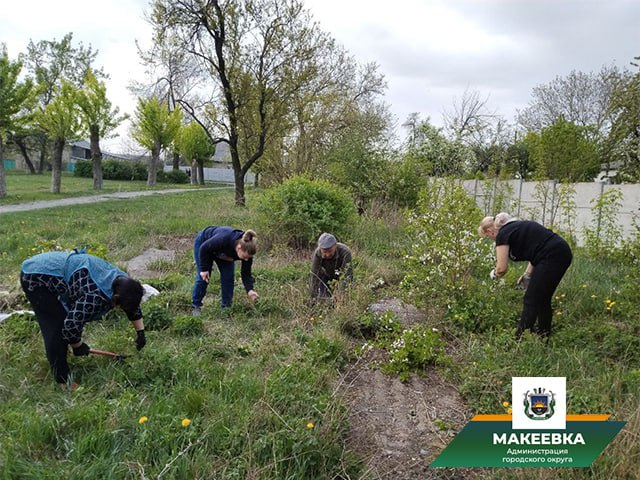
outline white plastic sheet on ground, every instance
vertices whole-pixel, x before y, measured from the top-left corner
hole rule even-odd
[[[19,310],[8,313],[0,313],[0,322],[4,321],[4,320],[12,315],[16,314],[20,315],[27,314],[35,315],[33,311],[25,310]]]
[[[155,288],[150,285],[146,284],[142,284],[144,292],[142,299],[142,302],[146,302],[151,296],[158,295],[160,292]]]

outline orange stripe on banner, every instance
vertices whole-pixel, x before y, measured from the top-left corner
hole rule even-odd
[[[606,421],[611,415],[605,414],[569,414],[565,417],[567,421]],[[471,421],[495,421],[512,422],[512,415],[508,414],[478,414],[472,417]]]
[[[575,414],[569,415],[568,413],[566,420],[569,421],[605,421],[611,416],[608,414]]]

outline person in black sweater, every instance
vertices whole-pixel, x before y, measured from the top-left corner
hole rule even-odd
[[[496,267],[489,273],[492,279],[504,276],[508,268],[508,260],[529,262],[524,273],[517,282],[526,286],[521,317],[517,329],[517,337],[521,336],[524,330],[534,331],[542,336],[547,337],[551,335],[552,312],[551,300],[556,289],[572,261],[572,252],[566,241],[557,234],[536,222],[512,219],[507,213],[502,212],[494,217],[488,216],[481,221],[478,231],[481,236],[496,240]]]
[[[252,230],[243,231],[226,226],[210,226],[199,232],[194,241],[194,255],[197,271],[192,296],[192,312],[194,316],[200,314],[210,277],[213,264],[215,262],[220,273],[221,295],[221,308],[231,307],[234,290],[234,265],[237,260],[241,260],[241,278],[249,299],[254,302],[259,296],[254,289],[254,283],[251,270],[254,256],[257,250],[256,239],[256,233]]]

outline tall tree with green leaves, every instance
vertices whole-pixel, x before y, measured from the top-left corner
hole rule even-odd
[[[0,197],[4,197],[7,195],[6,184],[6,177],[4,167],[4,143],[7,135],[19,128],[20,124],[24,123],[29,117],[25,114],[21,115],[27,107],[33,98],[34,90],[32,82],[30,79],[19,81],[22,65],[22,61],[11,61],[8,56],[6,46],[2,44],[2,50],[0,53]]]
[[[105,83],[98,80],[91,70],[88,70],[83,87],[78,93],[78,101],[85,129],[89,131],[91,153],[93,168],[93,188],[100,191],[103,187],[102,156],[100,145],[100,139],[108,136],[123,121],[128,118],[128,115],[119,115],[119,107],[112,108],[111,102],[107,99]]]
[[[177,2],[166,0],[156,0],[153,5],[157,12],[154,18],[155,28],[171,32],[179,47],[200,62],[212,96],[196,103],[187,99],[179,100],[184,110],[206,129],[214,144],[222,142],[228,143],[234,175],[236,204],[245,205],[245,175],[263,155],[269,140],[282,135],[282,122],[288,121],[289,105],[293,93],[307,81],[311,72],[305,68],[305,62],[315,47],[318,29],[299,0],[262,0],[212,1],[188,0]]]
[[[571,182],[592,181],[601,169],[598,155],[597,144],[592,138],[588,127],[579,126],[561,117],[551,125],[542,129],[541,133],[530,132],[525,138],[531,161],[535,167],[535,176],[539,179],[547,178]]]
[[[187,161],[191,162],[191,183],[195,184],[199,183],[204,185],[204,174],[203,167],[205,161],[210,160],[215,152],[215,147],[211,142],[205,130],[197,122],[193,121],[187,125],[183,125],[179,130],[175,142],[180,155]]]
[[[148,177],[147,184],[150,186],[155,186],[157,181],[157,172],[160,161],[160,154],[163,149],[171,145],[174,141],[180,127],[182,115],[180,110],[169,111],[167,105],[156,97],[148,99],[139,99],[133,123],[133,127],[132,136],[139,144],[151,151],[151,156],[148,167]]]
[[[621,165],[621,180],[637,182],[640,178],[640,57],[634,58],[639,63],[631,62],[639,70],[633,74],[627,72],[615,78],[610,111],[613,118],[611,130],[606,142],[607,148],[606,160],[611,163],[618,161]]]
[[[473,150],[458,140],[449,140],[444,134],[442,129],[435,126],[427,119],[418,125],[414,141],[415,145],[407,150],[405,157],[412,159],[411,162],[421,166],[420,171],[428,175],[439,176],[461,176],[469,172],[475,161],[475,156]]]
[[[78,104],[78,90],[72,83],[62,80],[60,87],[55,90],[52,100],[45,106],[40,108],[37,114],[37,123],[47,136],[53,140],[54,144],[52,168],[52,176],[51,193],[60,193],[63,151],[68,140],[73,140],[81,137],[84,132],[82,126],[80,108]]]
[[[103,70],[93,66],[98,52],[90,46],[86,47],[80,42],[74,46],[73,33],[69,32],[60,40],[42,40],[35,43],[30,39],[25,57],[25,64],[26,70],[34,79],[39,88],[38,103],[43,108],[49,104],[60,89],[63,81],[70,83],[78,89],[82,88],[88,71],[91,69],[96,78],[103,79],[107,77]],[[22,143],[21,150],[26,152],[32,144],[38,149],[40,154],[38,170],[43,171],[48,152],[49,140],[42,132],[36,129],[29,132],[25,132],[16,140]]]

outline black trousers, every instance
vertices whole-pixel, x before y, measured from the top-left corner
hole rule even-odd
[[[547,337],[551,335],[552,311],[551,303],[553,295],[565,273],[572,261],[572,252],[565,240],[557,236],[549,240],[540,253],[542,259],[536,264],[523,300],[523,309],[517,330],[517,335],[519,338],[526,329]]]
[[[62,331],[67,312],[61,303],[58,299],[58,295],[43,287],[37,288],[30,292],[26,287],[26,283],[22,282],[22,287],[35,313],[43,338],[46,355],[57,383],[67,383],[69,376],[69,367],[67,361],[68,342],[62,338]]]

